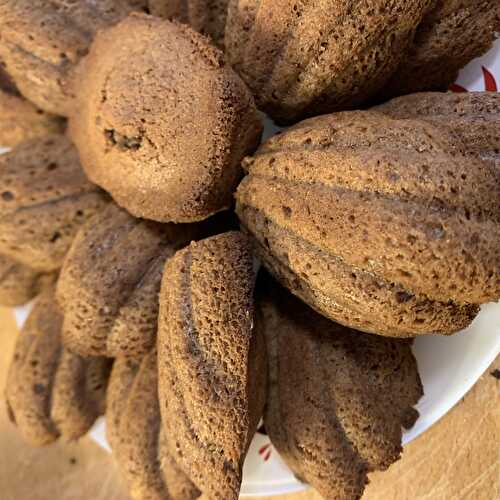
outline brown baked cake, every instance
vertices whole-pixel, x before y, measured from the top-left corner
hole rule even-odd
[[[418,413],[413,407],[423,394],[416,361],[412,354],[410,341],[363,334],[332,322],[320,316],[280,287],[266,285],[267,291],[258,301],[256,326],[266,337],[269,364],[268,394],[264,423],[269,437],[281,456],[299,479],[309,483],[326,499],[359,499],[368,481],[367,473],[376,470],[384,470],[401,456],[402,427],[409,428],[415,423]]]
[[[487,52],[500,31],[500,2],[496,0],[434,0],[433,5],[419,26],[414,39],[401,61],[397,70],[381,94],[390,96],[422,91],[437,90],[445,91],[456,80],[459,70],[472,60]]]
[[[189,24],[192,28],[201,33],[208,36],[214,41],[216,45],[222,48],[224,45],[224,37],[227,12],[229,0],[149,0],[149,10],[151,14],[171,20],[175,19],[183,23]]]
[[[0,156],[0,254],[7,256],[38,271],[53,271],[59,269],[72,240],[80,226],[108,202],[107,196],[99,189],[88,181],[78,161],[78,154],[69,140],[64,135],[52,135],[22,143],[10,152]]]
[[[150,14],[159,17],[170,20],[177,20],[186,24],[188,17],[188,4],[189,0],[148,0],[148,9]]]
[[[0,4],[0,58],[21,93],[43,110],[60,115],[66,115],[72,107],[73,95],[70,83],[74,67],[85,54],[96,31],[112,24],[124,17],[133,9],[127,0],[81,0],[77,1],[55,0],[48,2],[44,0],[3,0]]]
[[[340,323],[369,333],[405,337],[431,333],[450,334],[467,326],[477,313],[479,304],[500,299],[500,204],[500,171],[491,164],[463,155],[464,146],[444,128],[416,120],[395,120],[380,113],[359,111],[333,114],[307,120],[268,141],[246,163],[248,174],[237,191],[237,212],[246,230],[255,238],[257,250],[265,265],[280,282],[320,313]]]
[[[0,255],[0,305],[8,307],[15,307],[26,303],[47,287],[54,283],[56,278],[56,273],[41,273],[32,269],[29,267],[19,263],[8,257]]]
[[[265,397],[266,362],[264,340],[253,331],[253,292],[255,276],[254,264],[249,240],[242,233],[235,231],[222,234],[197,242],[178,252],[166,263],[160,295],[160,309],[158,331],[159,396],[163,427],[168,449],[183,471],[204,494],[210,499],[237,500],[240,488],[243,462],[262,413]]]
[[[111,362],[104,358],[83,358],[65,349],[61,343],[61,333],[62,317],[54,299],[54,289],[52,288],[40,295],[18,339],[7,378],[6,391],[7,406],[10,418],[17,426],[24,439],[33,445],[38,446],[50,443],[60,437],[66,440],[74,440],[85,434],[98,416],[104,412],[105,394]]]
[[[0,146],[13,147],[25,141],[45,136],[51,134],[63,133],[65,127],[64,120],[59,117],[44,112],[20,96],[5,91],[0,88]]]
[[[480,92],[452,93],[428,92],[409,95],[393,99],[384,104],[373,109],[399,119],[416,118],[431,122],[440,127],[448,127],[452,133],[456,135],[464,145],[467,153],[493,163],[500,169],[500,92]]]
[[[107,208],[88,221],[78,233],[64,263],[58,283],[57,297],[65,315],[63,333],[65,346],[82,355],[131,356],[142,356],[150,350],[155,344],[158,310],[158,296],[165,260],[197,236],[200,226],[188,225],[159,224],[134,218],[114,204],[110,204]]]
[[[189,500],[198,498],[199,492],[186,475],[182,472],[168,452],[161,434],[161,422],[158,398],[158,377],[156,348],[139,361],[120,357],[114,363],[107,394],[106,429],[108,439],[115,459],[129,487],[131,497],[136,500]]]
[[[320,1],[230,0],[225,37],[225,45],[229,60],[253,92],[259,107],[279,122],[293,122],[305,117],[357,106],[380,91],[396,68],[431,0],[411,0],[401,1],[365,0],[354,2],[347,0]]]
[[[149,0],[149,11],[151,14],[171,20],[176,20],[189,25],[198,32],[211,38],[218,47],[224,48],[224,34],[226,23],[228,0]]]
[[[80,158],[89,178],[109,192],[118,204],[134,215],[163,222],[191,222],[203,219],[231,205],[233,192],[241,176],[240,162],[243,156],[254,150],[260,139],[261,125],[252,97],[241,80],[224,61],[222,53],[211,45],[208,40],[187,26],[144,15],[132,15],[115,27],[99,33],[81,68],[78,113],[70,119],[70,132],[80,152]]]

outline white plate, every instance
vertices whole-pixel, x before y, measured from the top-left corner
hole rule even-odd
[[[416,340],[414,350],[424,388],[424,395],[417,406],[420,416],[414,427],[403,435],[403,445],[413,440],[449,411],[469,390],[500,352],[500,303],[484,305],[479,315],[469,328],[450,337],[421,337]],[[271,444],[267,436],[257,433],[250,447],[244,466],[244,473],[241,496],[267,496],[303,491],[307,486],[297,481]],[[461,72],[457,82],[461,89],[470,91],[497,90],[496,80],[500,87],[500,40],[497,40],[493,48],[487,55],[472,62]],[[91,431],[91,435],[97,443],[109,450],[106,440],[104,420],[100,419]],[[28,306],[15,309],[18,326],[23,323],[29,310]],[[273,132],[270,126],[268,133]]]

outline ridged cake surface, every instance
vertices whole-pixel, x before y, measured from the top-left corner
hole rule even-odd
[[[33,445],[39,446],[51,443],[60,437],[66,441],[78,439],[89,430],[96,418],[104,412],[106,389],[111,362],[104,358],[83,358],[65,349],[61,342],[62,315],[55,301],[53,287],[40,295],[17,341],[12,361],[8,373],[5,391],[9,416],[17,426],[24,439]]]
[[[115,23],[133,10],[127,0],[80,0],[76,1],[60,0],[47,1],[43,0],[1,0],[0,5],[0,56],[8,73],[12,78],[20,92],[28,99],[44,110],[59,115],[67,115],[72,108],[74,95],[71,88],[71,81],[74,68],[87,51],[93,37],[97,30]]]
[[[25,304],[48,286],[54,283],[56,278],[56,273],[42,273],[18,262],[10,258],[0,254],[0,305],[8,307],[13,307]]]
[[[228,5],[229,0],[149,0],[149,10],[152,15],[163,17],[167,19],[175,19],[183,23],[189,24],[192,28],[201,33],[210,37],[218,47],[224,47],[224,37]]]
[[[136,500],[189,500],[198,498],[199,492],[186,475],[182,472],[166,449],[165,443],[162,437],[162,430],[158,397],[158,377],[156,348],[139,360],[133,360],[122,357],[115,360],[110,379],[107,396],[106,429],[108,440],[111,446],[114,458],[118,464],[128,485],[131,496]]]
[[[246,230],[254,236],[259,254],[267,268],[289,289],[318,311],[337,322],[368,332],[403,337],[429,333],[448,334],[466,327],[477,313],[479,304],[500,298],[500,268],[497,256],[500,246],[500,172],[491,164],[464,155],[463,145],[445,129],[420,120],[395,120],[380,113],[359,111],[333,114],[307,120],[268,141],[246,163],[248,174],[237,191],[237,212]]]
[[[386,114],[394,118],[401,119],[415,118],[431,122],[440,127],[448,127],[451,133],[456,135],[466,148],[464,152],[493,163],[500,169],[500,92],[468,92],[460,93],[422,92],[393,99],[372,109]]]
[[[239,232],[228,232],[193,243],[179,252],[167,262],[160,294],[160,311],[158,329],[159,396],[165,438],[170,452],[181,468],[207,498],[229,500],[238,499],[242,475],[243,461],[262,414],[265,397],[266,364],[263,339],[253,331],[253,294],[255,275],[251,246],[246,236]]]
[[[430,4],[430,0],[389,1],[379,0],[301,0],[230,0],[225,38],[225,47],[230,61],[254,93],[258,106],[279,122],[292,122],[303,118],[341,109],[356,107],[380,91],[398,65],[413,37],[416,28]]]
[[[61,118],[43,111],[39,109],[21,96],[10,93],[4,90],[0,84],[0,146],[9,147],[13,147],[25,141],[52,134],[62,133],[64,130],[64,122]]]
[[[492,46],[500,31],[500,2],[496,0],[435,0],[417,30],[414,38],[395,73],[381,93],[386,96],[400,95],[423,91],[446,91],[456,79],[460,70],[474,59],[486,53]]]
[[[318,314],[280,287],[267,284],[266,290],[257,301],[257,316],[256,327],[264,334],[267,344],[269,368],[268,396],[264,421],[266,430],[273,444],[297,477],[313,486],[325,499],[348,500],[360,498],[368,481],[367,472],[385,469],[399,458],[401,451],[402,427],[410,428],[419,414],[413,407],[422,395],[422,387],[409,341],[362,334],[332,322]]]
[[[39,271],[51,271],[59,269],[77,231],[83,223],[108,203],[108,198],[98,187],[88,181],[79,163],[77,151],[67,137],[60,135],[51,135],[24,142],[9,152],[0,156],[0,253]]]
[[[95,216],[79,231],[70,249],[59,278],[57,294],[59,302],[65,314],[63,333],[64,342],[69,348],[83,355],[132,356],[142,356],[155,345],[158,310],[158,296],[165,261],[194,238],[198,230],[195,225],[160,224],[135,218],[114,204],[110,204],[108,208]]]

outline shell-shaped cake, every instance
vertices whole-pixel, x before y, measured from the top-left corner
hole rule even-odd
[[[473,92],[457,93],[423,92],[395,98],[383,104],[372,109],[386,114],[394,118],[401,119],[416,118],[431,122],[440,127],[448,127],[464,144],[466,153],[491,162],[500,167],[500,92]]]
[[[129,488],[130,496],[136,500],[189,500],[198,498],[199,492],[186,475],[182,472],[166,449],[162,435],[160,411],[158,397],[158,377],[156,348],[139,360],[134,360],[121,357],[114,362],[107,393],[106,424],[107,437],[115,459]]]
[[[252,96],[236,73],[224,61],[223,54],[204,37],[188,26],[144,15],[132,15],[116,26],[98,34],[87,57],[81,65],[78,112],[70,120],[70,133],[79,150],[82,164],[90,179],[110,193],[117,203],[135,216],[162,222],[195,222],[233,205],[234,191],[242,175],[240,164],[242,157],[257,148],[262,127]]]
[[[168,19],[175,19],[183,23],[189,24],[192,28],[201,33],[210,37],[218,47],[224,47],[224,37],[228,6],[229,0],[149,0],[149,12],[153,15],[159,16]]]
[[[0,253],[39,271],[53,271],[59,269],[73,238],[81,225],[108,203],[108,198],[101,190],[88,181],[79,163],[77,151],[68,139],[62,135],[52,135],[22,143],[10,152],[0,156]]]
[[[266,266],[282,284],[320,313],[342,324],[370,333],[404,337],[433,333],[449,334],[466,327],[476,315],[479,304],[500,299],[500,262],[497,257],[500,246],[500,171],[492,164],[461,154],[464,146],[444,128],[420,120],[397,120],[376,112],[359,111],[333,114],[307,120],[268,141],[246,163],[248,174],[237,191],[237,212],[244,227],[255,239],[258,253]]]
[[[32,269],[29,267],[19,263],[8,257],[0,255],[0,305],[8,307],[13,307],[25,304],[43,290],[54,283],[56,279],[56,273],[41,273]]]
[[[21,93],[43,110],[60,115],[66,115],[72,107],[74,96],[71,89],[71,79],[74,68],[87,51],[94,35],[97,30],[115,23],[133,10],[127,0],[81,0],[77,1],[55,0],[48,2],[44,0],[5,0],[0,3],[0,59]]]
[[[220,234],[192,244],[179,252],[166,264],[160,296],[160,310],[158,328],[159,399],[162,422],[168,449],[183,471],[207,498],[233,500],[238,498],[241,483],[243,461],[262,414],[265,397],[266,362],[264,339],[253,330],[253,295],[255,271],[250,242],[242,233],[236,231]]]
[[[6,396],[8,412],[12,422],[16,424],[24,439],[31,444],[37,446],[49,444],[60,437],[67,441],[76,439],[82,436],[90,429],[96,418],[104,412],[106,387],[111,366],[111,361],[104,358],[83,358],[65,349],[61,342],[62,315],[55,301],[53,287],[40,295],[17,341],[6,383]]]
[[[409,428],[415,423],[418,413],[413,407],[422,395],[422,387],[409,341],[359,333],[330,321],[318,314],[280,287],[266,285],[266,293],[257,300],[256,326],[264,335],[267,342],[269,383],[264,424],[269,437],[281,456],[298,478],[310,484],[326,499],[341,499],[350,500],[360,498],[368,481],[367,472],[384,470],[399,458],[401,453],[402,427]]]
[[[365,0],[354,2],[347,0],[307,0],[298,2],[294,0],[230,0],[225,37],[225,46],[229,60],[253,92],[259,107],[279,122],[293,122],[305,117],[352,107],[361,104],[380,91],[398,65],[430,1],[416,0],[387,2],[383,0]]]
[[[20,96],[5,91],[0,88],[0,146],[9,147],[14,147],[22,142],[52,134],[63,133],[65,125],[64,120],[59,117],[44,112]]]
[[[134,218],[111,202],[107,208],[88,221],[78,233],[69,251],[58,280],[57,295],[64,314],[63,338],[66,346],[83,355],[130,356],[142,356],[155,345],[158,310],[158,296],[165,261],[179,249],[186,245],[196,236],[199,229],[196,225],[159,224]]]
[[[383,95],[391,96],[423,91],[445,91],[456,79],[460,70],[472,60],[486,53],[491,47],[500,32],[500,2],[496,0],[436,0],[418,28],[414,38],[395,73],[382,92]]]

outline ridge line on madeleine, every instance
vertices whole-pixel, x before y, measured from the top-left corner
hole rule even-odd
[[[304,300],[316,311],[323,314],[329,310],[328,317],[335,317],[336,322],[367,332],[375,333],[384,332],[388,335],[402,338],[429,333],[450,334],[469,325],[476,315],[479,309],[477,305],[464,305],[456,304],[451,301],[443,302],[435,301],[421,294],[413,294],[400,285],[389,282],[373,273],[347,264],[335,256],[331,256],[296,237],[284,234],[279,228],[271,226],[269,231],[260,229],[261,233],[254,237],[257,252],[266,267],[274,276],[278,276],[282,284]],[[303,270],[296,274],[289,269],[295,266]],[[250,218],[247,212],[245,218]]]
[[[372,108],[373,111],[381,112],[394,118],[401,119],[415,118],[433,123],[441,127],[445,127],[463,143],[466,153],[492,163],[500,170],[500,135],[498,131],[500,127],[500,92],[465,92],[461,93],[445,92],[421,92],[392,99],[381,105]]]
[[[413,40],[395,72],[380,95],[388,97],[422,91],[445,91],[456,79],[460,70],[474,59],[488,52],[496,39],[500,30],[500,3],[495,0],[436,0],[433,4],[418,27]]]
[[[60,117],[44,112],[19,95],[9,92],[2,84],[0,76],[0,145],[6,147],[14,147],[24,141],[51,134],[63,133],[65,128],[65,121]]]

